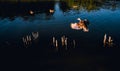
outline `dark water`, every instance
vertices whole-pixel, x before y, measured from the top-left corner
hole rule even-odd
[[[119,54],[118,50],[120,41],[119,39],[120,31],[119,33],[120,20],[119,22],[120,16],[120,2],[118,1],[112,1],[94,2],[90,5],[88,1],[86,4],[80,4],[80,2],[72,1],[42,1],[40,2],[16,2],[18,3],[10,2],[1,2],[0,5],[0,10],[1,8],[0,15],[0,48],[15,48],[13,49],[20,48],[25,48],[25,51],[21,52],[22,51],[18,52],[17,51],[18,55],[14,55],[16,54],[14,52],[10,54],[9,53],[5,53],[5,55],[13,55],[17,56],[17,57],[14,61],[13,66],[17,67],[16,64],[21,66],[25,68],[36,70],[47,71],[45,70],[52,71],[75,71],[79,70],[84,71],[108,71],[117,69],[118,65],[117,64],[119,60]],[[87,32],[82,31],[84,30],[76,30],[71,28],[71,23],[79,22],[76,18],[81,18],[82,20],[87,19],[89,20],[89,25],[88,23],[87,28],[90,30]],[[113,43],[109,45],[108,43],[105,47],[103,43],[104,35],[107,34],[107,37],[110,36],[112,37]],[[68,42],[66,47],[66,45],[62,46],[61,39],[62,35],[68,38],[67,42]],[[53,42],[53,36],[58,42],[58,47],[55,47],[52,42]],[[27,39],[27,35],[29,37],[30,35],[31,39],[30,41],[24,42],[23,43],[23,38]],[[8,63],[8,67],[12,63],[10,57],[6,57],[10,60],[5,59]],[[32,34],[33,33],[38,33],[38,37],[35,38]],[[30,11],[35,12],[32,14],[30,14]],[[51,13],[50,14],[50,10],[55,11]],[[29,52],[26,48],[30,49],[30,51]]]

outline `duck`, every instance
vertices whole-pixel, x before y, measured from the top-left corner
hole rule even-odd
[[[87,24],[90,22],[86,19],[82,20],[79,18],[76,19],[80,21],[76,23],[71,23],[71,28],[74,29],[79,30],[83,30],[84,32],[88,32],[89,30],[87,26]]]

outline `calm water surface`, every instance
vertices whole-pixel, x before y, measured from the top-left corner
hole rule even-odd
[[[115,6],[108,1],[109,2],[104,2],[99,5],[95,8],[89,9],[80,5],[79,4],[74,6],[74,1],[72,6],[71,4],[70,6],[69,2],[59,2],[49,1],[51,2],[45,1],[47,2],[27,3],[17,3],[19,4],[13,3],[6,3],[6,5],[3,3],[0,4],[0,9],[2,9],[0,16],[0,48],[35,48],[39,49],[36,51],[32,51],[35,53],[30,53],[29,56],[30,54],[31,61],[29,62],[26,60],[28,64],[34,64],[34,65],[30,67],[35,67],[36,69],[54,71],[63,71],[67,70],[74,71],[72,70],[94,71],[92,70],[99,71],[111,71],[108,69],[112,66],[114,70],[116,67],[114,66],[117,55],[117,51],[111,50],[111,48],[119,49],[120,43],[119,37],[120,33],[119,31],[120,29],[120,20],[119,22],[120,16],[120,3],[119,1],[115,2]],[[90,23],[86,27],[90,30],[87,32],[82,31],[84,30],[76,30],[71,28],[71,23],[79,22],[76,18],[81,18],[82,20],[87,19],[88,19]],[[106,37],[111,36],[113,40],[113,45],[109,46],[110,45],[104,46],[103,41],[105,33],[108,36]],[[67,46],[62,46],[61,41],[61,37],[64,36],[68,38],[67,43],[68,41]],[[32,38],[26,44],[23,40],[23,38],[27,38],[28,35]],[[55,47],[52,42],[53,42],[53,36],[58,42],[58,47]],[[36,38],[31,34],[33,33],[37,33]],[[33,15],[30,14],[30,11],[34,11]],[[50,10],[54,11],[52,12],[54,13],[50,13]],[[75,41],[75,45],[74,43],[73,41]],[[32,55],[34,58],[31,57]]]

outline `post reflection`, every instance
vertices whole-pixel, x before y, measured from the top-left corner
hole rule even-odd
[[[55,43],[56,50],[58,51],[58,40],[56,40]]]
[[[66,39],[65,35],[61,37],[61,42],[63,47],[65,45],[65,41]]]
[[[33,35],[34,40],[38,38],[39,37],[39,33],[37,32],[32,32],[32,37]]]
[[[77,23],[71,23],[71,28],[77,30],[83,30],[85,32],[89,32],[88,26],[86,26],[90,23],[89,22],[87,19],[82,20],[79,18],[78,17],[79,22]]]
[[[53,44],[55,47],[56,40],[54,36],[53,39]]]
[[[75,40],[73,40],[73,46],[75,49],[76,44]]]
[[[24,45],[26,48],[31,45],[32,42],[31,35],[28,35],[22,38]]]
[[[76,46],[76,41],[69,38],[64,35],[60,38],[62,39],[56,39],[56,37],[53,37],[52,40],[52,45],[56,50],[57,52],[60,48],[60,51],[62,49],[67,50],[71,48],[75,48]]]
[[[68,40],[67,42],[67,39],[69,38],[65,38],[65,45],[67,51]]]
[[[108,36],[108,38],[106,33],[104,36],[103,43],[105,48],[106,47],[112,47],[113,45],[113,40],[111,36]]]
[[[22,38],[23,43],[26,48],[30,47],[33,43],[35,41],[39,38],[39,32],[33,32],[29,35],[27,35]]]
[[[61,40],[62,46],[64,46],[64,42],[65,38],[64,36],[60,38],[62,39]]]

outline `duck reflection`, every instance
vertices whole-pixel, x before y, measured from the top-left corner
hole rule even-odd
[[[104,47],[112,47],[113,45],[113,40],[111,36],[110,35],[107,39],[107,34],[105,34],[104,37],[103,41]]]
[[[89,32],[88,26],[89,22],[87,19],[81,20],[80,18],[76,19],[80,21],[77,23],[71,23],[71,28],[77,30],[83,30],[85,32]]]

